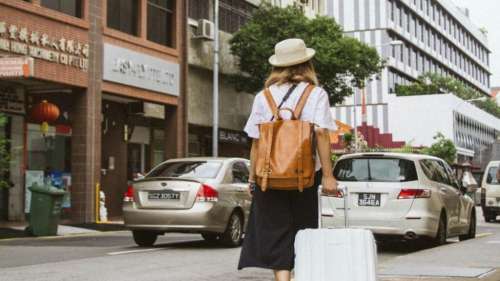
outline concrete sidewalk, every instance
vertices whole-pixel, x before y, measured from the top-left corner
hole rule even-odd
[[[123,222],[118,221],[116,222],[108,222],[100,224],[90,224],[74,225],[60,224],[58,227],[57,236],[45,236],[44,238],[52,237],[51,238],[72,236],[83,235],[89,235],[96,234],[104,232],[117,231],[122,231],[126,229],[123,225]],[[25,222],[0,222],[0,241],[7,239],[30,238],[37,238],[24,232],[29,223]]]

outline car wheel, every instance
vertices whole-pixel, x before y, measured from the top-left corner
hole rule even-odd
[[[152,247],[157,239],[158,233],[149,231],[135,230],[131,232],[133,232],[133,237],[136,244],[141,247]]]
[[[440,218],[438,230],[433,242],[434,246],[438,246],[443,245],[446,243],[447,238],[447,234],[446,215],[443,213],[442,213]]]
[[[220,236],[222,244],[231,247],[235,247],[240,246],[242,242],[243,232],[243,222],[241,216],[237,212],[233,212],[230,217],[225,232]]]
[[[213,243],[218,241],[220,237],[219,238],[219,234],[215,233],[203,233],[201,234],[204,240],[210,243]]]
[[[496,213],[486,212],[485,211],[484,218],[486,222],[495,222],[496,220]]]
[[[476,217],[475,213],[471,213],[471,217],[470,222],[468,233],[464,235],[460,235],[459,238],[460,242],[461,241],[467,240],[475,238],[476,234]]]

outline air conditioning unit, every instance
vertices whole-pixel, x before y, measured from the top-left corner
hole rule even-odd
[[[213,22],[210,21],[205,19],[202,19],[198,20],[198,25],[195,37],[198,38],[202,39],[213,40],[214,38],[214,26]]]

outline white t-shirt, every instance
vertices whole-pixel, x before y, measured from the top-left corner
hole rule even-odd
[[[318,127],[328,129],[333,131],[337,129],[332,116],[328,96],[325,90],[320,87],[315,87],[311,93],[303,109],[300,119],[314,124]],[[272,112],[262,91],[255,96],[251,114],[244,129],[250,138],[258,139],[260,135],[258,125],[270,121],[273,116]],[[289,108],[294,110],[301,96],[308,84],[305,82],[301,82],[297,86],[288,99],[280,108]],[[275,85],[270,86],[270,91],[277,106],[279,105],[291,86],[291,84],[283,84],[279,86]],[[290,113],[286,111],[281,111],[281,116],[286,119],[292,118]],[[316,171],[321,168],[318,155],[316,155]]]

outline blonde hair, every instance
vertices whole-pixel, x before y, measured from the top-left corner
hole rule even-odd
[[[273,67],[271,72],[265,83],[265,88],[269,87],[274,84],[281,85],[286,83],[290,83],[294,84],[302,82],[307,82],[314,85],[318,85],[318,81],[316,73],[313,65],[311,61],[308,61],[303,63],[296,65],[285,67]]]

